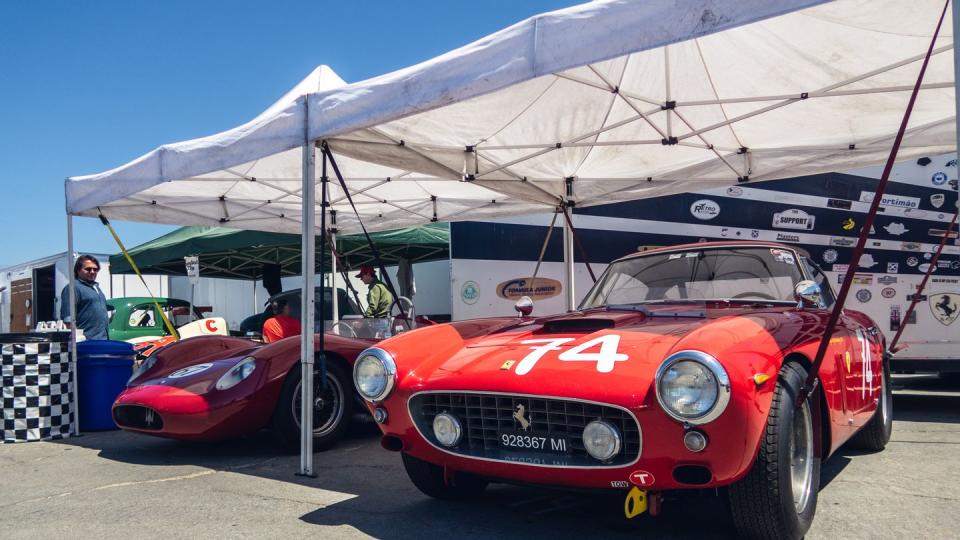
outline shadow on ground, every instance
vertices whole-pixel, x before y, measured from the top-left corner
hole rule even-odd
[[[477,500],[454,503],[429,499],[414,488],[406,476],[398,455],[379,448],[377,427],[370,421],[355,423],[345,439],[330,451],[315,454],[314,461],[317,478],[298,477],[299,456],[281,453],[267,432],[222,443],[188,443],[123,432],[93,433],[59,443],[95,449],[102,458],[130,464],[150,466],[198,466],[347,494],[347,498],[299,516],[303,523],[331,526],[346,526],[377,538],[423,539],[425,531],[456,531],[457,538],[509,538],[548,537],[552,539],[601,537],[620,538],[733,538],[734,534],[723,494],[711,491],[680,494],[665,500],[660,517],[644,516],[628,521],[623,518],[623,495],[606,496],[589,493],[574,493],[508,485],[493,485]],[[960,422],[960,393],[943,387],[944,382],[931,377],[895,380],[895,419],[899,421]],[[861,454],[844,448],[821,466],[821,489],[827,487]]]

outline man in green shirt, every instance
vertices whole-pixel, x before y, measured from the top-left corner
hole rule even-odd
[[[367,307],[363,315],[368,318],[385,318],[389,316],[392,303],[393,303],[393,297],[386,286],[376,278],[374,270],[371,265],[362,265],[359,273],[355,276],[363,281],[369,288],[367,295]]]

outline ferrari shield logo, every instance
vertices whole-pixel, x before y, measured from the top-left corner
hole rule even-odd
[[[938,321],[944,325],[951,325],[958,317],[958,312],[960,312],[960,294],[954,293],[939,293],[930,296],[928,300],[933,315]]]

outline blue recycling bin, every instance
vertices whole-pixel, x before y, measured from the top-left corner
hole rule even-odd
[[[80,431],[100,431],[117,429],[111,413],[112,406],[116,398],[124,389],[132,373],[132,368],[135,355],[132,344],[126,342],[107,340],[88,340],[77,343],[79,415]]]

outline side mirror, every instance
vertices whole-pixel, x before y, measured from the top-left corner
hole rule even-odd
[[[533,310],[533,303],[532,299],[528,296],[522,296],[514,305],[515,310],[519,313],[521,317],[525,317],[530,315]]]
[[[797,309],[812,308],[823,308],[821,289],[818,284],[811,280],[804,280],[797,283],[795,288],[794,297],[798,302]]]

